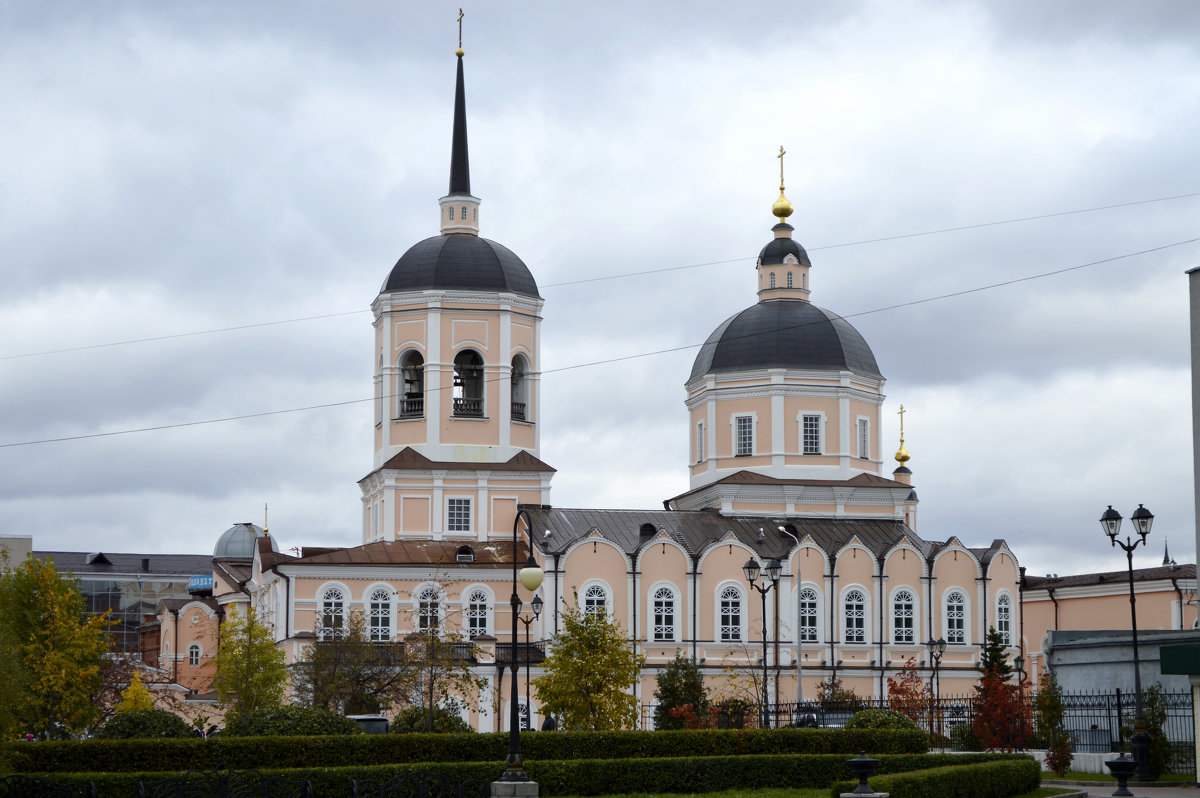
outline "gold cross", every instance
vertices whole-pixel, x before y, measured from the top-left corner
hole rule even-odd
[[[461,50],[462,46],[462,22],[464,15],[461,7],[457,18],[459,29],[459,37],[458,46]]]
[[[903,441],[903,417],[906,412],[902,403],[899,408],[898,414],[900,417],[900,432],[901,438]]]
[[[780,161],[780,175],[781,181],[780,190],[784,191],[784,171],[783,158],[786,152],[783,146],[781,144],[778,157]]]

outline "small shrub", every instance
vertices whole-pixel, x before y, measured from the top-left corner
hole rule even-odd
[[[426,707],[414,706],[401,711],[393,721],[389,729],[389,733],[423,733],[429,731],[436,733],[461,733],[475,731],[458,714],[444,708],[434,708],[430,721],[433,727],[429,729],[426,716]]]
[[[324,709],[288,706],[256,710],[244,716],[227,715],[225,734],[232,736],[295,736],[361,734],[362,730],[355,721]]]
[[[857,712],[845,725],[845,729],[888,729],[915,730],[919,728],[915,722],[904,713],[890,709],[872,708]]]
[[[955,750],[968,751],[983,751],[983,743],[976,735],[972,724],[964,722],[951,726],[949,737],[950,744]]]
[[[159,709],[140,709],[121,712],[113,717],[96,732],[95,737],[102,739],[176,738],[187,738],[195,735],[194,729],[180,717],[168,711]]]

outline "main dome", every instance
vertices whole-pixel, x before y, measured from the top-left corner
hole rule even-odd
[[[452,233],[431,237],[417,243],[400,257],[381,288],[381,293],[421,290],[452,290],[509,293],[540,298],[535,280],[528,268],[516,254],[499,243],[468,233]]]
[[[257,538],[268,537],[273,551],[279,551],[274,538],[270,538],[262,527],[251,523],[242,522],[234,525],[223,533],[214,548],[213,558],[253,558]]]
[[[710,335],[695,359],[688,382],[706,374],[776,368],[818,370],[848,370],[867,376],[882,377],[873,353],[861,334],[846,319],[803,300],[776,299],[760,302],[727,319]]]

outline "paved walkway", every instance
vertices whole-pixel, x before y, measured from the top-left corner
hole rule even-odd
[[[1191,786],[1169,787],[1145,787],[1131,786],[1129,791],[1139,798],[1180,798],[1191,797],[1200,798],[1200,787]],[[1042,780],[1042,786],[1076,787],[1094,798],[1101,798],[1105,796],[1111,796],[1117,788],[1115,779],[1110,782],[1064,782],[1052,780]]]

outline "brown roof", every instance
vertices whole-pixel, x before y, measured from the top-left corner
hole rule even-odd
[[[1107,584],[1128,584],[1129,575],[1127,570],[1092,573],[1055,577],[1045,576],[1026,576],[1024,586],[1027,590],[1050,589]],[[1196,575],[1196,564],[1183,564],[1174,566],[1169,565],[1133,570],[1133,578],[1135,582],[1177,579],[1194,579]]]
[[[546,472],[555,473],[555,469],[524,450],[520,451],[507,461],[494,463],[433,461],[410,447],[405,447],[368,476],[386,469],[433,470],[468,470],[472,471],[484,469],[493,471]]]
[[[462,541],[401,540],[397,541],[379,541],[349,548],[304,548],[299,558],[277,556],[278,563],[308,565],[358,565],[367,566],[390,565],[436,565],[444,567],[511,567],[513,562],[513,544],[507,540],[477,541]],[[476,557],[471,563],[458,563],[457,552],[464,546],[469,547]],[[518,562],[523,562],[528,555],[528,546],[522,540],[519,544]]]
[[[796,479],[782,479],[746,470],[742,470],[701,487],[691,490],[665,501],[664,507],[680,499],[719,484],[744,484],[790,486],[843,487],[912,488],[904,483],[870,474],[859,474],[848,480]]]

